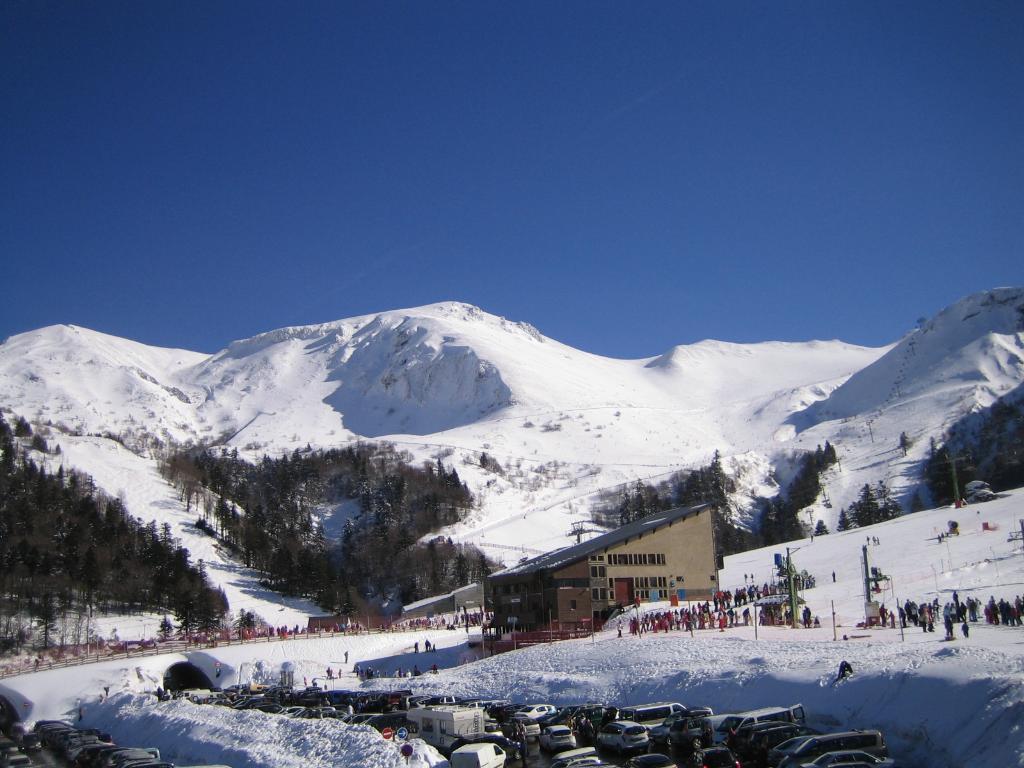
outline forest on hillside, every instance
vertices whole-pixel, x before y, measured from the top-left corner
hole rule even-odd
[[[958,492],[962,497],[964,485],[973,480],[984,480],[995,492],[1024,486],[1024,384],[997,401],[989,408],[964,416],[949,428],[940,446],[932,441],[925,467],[925,478],[933,501],[936,505],[953,503],[954,498],[953,484],[955,478]]]
[[[494,567],[477,548],[428,535],[463,519],[473,507],[473,497],[454,468],[448,469],[440,459],[416,467],[408,454],[396,451],[390,444],[357,444],[342,449],[297,451],[278,457],[264,456],[255,464],[241,459],[236,451],[208,449],[176,453],[162,463],[161,472],[179,491],[186,506],[197,514],[197,525],[232,551],[245,565],[260,572],[267,586],[284,593],[314,599],[327,612],[345,615],[360,612],[368,599],[378,603],[396,600],[406,604],[434,594],[442,594],[484,577]],[[319,519],[328,509],[343,506],[351,511],[339,543],[325,538]]]
[[[219,626],[229,607],[222,591],[211,586],[201,563],[191,564],[189,552],[172,537],[169,525],[159,529],[154,522],[145,525],[131,516],[121,501],[99,492],[89,476],[60,468],[53,473],[29,458],[29,449],[49,453],[46,443],[23,418],[11,425],[0,415],[0,650],[14,650],[35,642],[43,648],[94,641],[88,619],[95,612],[139,613],[160,612],[174,615],[179,630],[213,629]]]
[[[825,445],[795,457],[796,467],[793,477],[776,497],[760,500],[758,514],[760,525],[754,532],[738,526],[733,522],[730,494],[736,491],[735,481],[723,470],[720,454],[716,451],[709,465],[693,470],[684,470],[655,485],[638,481],[632,486],[599,502],[592,513],[596,523],[614,527],[673,508],[709,503],[715,507],[715,534],[718,558],[724,556],[810,535],[811,531],[801,519],[802,510],[816,501],[822,491],[821,474],[838,460],[835,449],[827,440]],[[829,532],[822,522],[813,532],[819,536]]]

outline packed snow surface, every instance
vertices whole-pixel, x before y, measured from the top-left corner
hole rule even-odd
[[[822,628],[739,627],[723,631],[677,632],[618,637],[615,622],[591,638],[543,645],[478,660],[463,631],[388,633],[256,643],[137,658],[28,674],[0,680],[0,693],[28,720],[83,715],[82,723],[110,731],[118,741],[157,747],[177,763],[222,762],[241,768],[280,768],[296,766],[397,766],[397,747],[371,731],[330,721],[287,721],[281,717],[178,702],[157,704],[151,694],[172,664],[188,661],[213,678],[220,663],[220,683],[275,681],[286,662],[299,678],[324,682],[325,667],[341,668],[346,651],[352,664],[372,667],[386,676],[361,685],[562,704],[597,700],[622,705],[665,700],[713,707],[718,713],[802,702],[812,725],[825,729],[881,728],[894,755],[910,766],[1024,765],[1024,628],[971,624],[970,637],[944,642],[942,631],[858,628],[863,612],[861,558],[867,545],[869,562],[891,578],[888,588],[873,597],[892,606],[899,600],[950,602],[956,590],[960,599],[1011,598],[1024,592],[1024,549],[1009,537],[1024,520],[1024,491],[977,506],[929,510],[875,526],[788,543],[795,566],[814,576],[818,585],[802,594]],[[725,589],[768,580],[778,546],[727,558],[720,582]],[[435,663],[441,668],[437,675],[397,679],[385,675]],[[415,742],[417,764],[430,765],[440,757],[420,742]],[[852,663],[854,677],[833,686],[840,660]],[[347,666],[334,686],[352,689],[360,685]],[[428,639],[439,648],[434,654],[413,653],[413,644]],[[938,540],[950,520],[957,520],[961,535]],[[101,702],[102,686],[111,686],[111,697]],[[665,604],[651,604],[641,611],[666,610]]]

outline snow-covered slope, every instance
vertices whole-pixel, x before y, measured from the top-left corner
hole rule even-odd
[[[74,327],[53,327],[15,336],[0,345],[0,405],[50,429],[50,443],[76,443],[63,459],[103,476],[104,452],[84,446],[82,435],[115,435],[144,462],[152,461],[154,441],[224,443],[251,457],[306,447],[333,447],[361,438],[385,438],[422,460],[440,456],[455,466],[481,502],[469,520],[445,533],[489,547],[489,554],[509,561],[530,550],[547,550],[566,543],[571,522],[587,517],[588,505],[602,491],[707,463],[717,449],[745,489],[738,500],[774,490],[773,470],[795,452],[813,449],[827,439],[837,445],[842,462],[825,477],[831,507],[823,500],[810,514],[834,526],[835,516],[864,483],[889,482],[899,496],[912,490],[927,441],[964,412],[986,405],[1024,380],[1021,358],[1024,291],[999,289],[963,299],[892,347],[864,348],[837,341],[743,344],[708,341],[674,348],[651,359],[619,360],[589,354],[547,338],[530,325],[498,318],[470,305],[451,302],[269,332],[234,343],[215,355],[152,348]],[[917,442],[907,458],[896,448],[901,431]],[[479,465],[484,451],[501,463],[501,473]],[[143,518],[163,516],[160,506],[131,510]],[[137,483],[159,483],[151,472]]]
[[[841,387],[786,420],[799,434],[793,444],[810,448],[828,438],[838,447],[842,465],[829,475],[828,489],[834,503],[831,511],[820,508],[816,512],[829,521],[837,508],[850,502],[863,484],[885,481],[903,498],[919,484],[920,465],[928,453],[931,439],[941,442],[944,431],[962,416],[986,408],[1024,383],[1024,289],[1002,288],[966,297],[914,330],[875,362],[850,377]],[[900,434],[905,432],[913,443],[905,458],[899,448]]]
[[[804,592],[807,604],[823,624],[817,629],[741,626],[724,630],[658,632],[618,638],[614,623],[591,638],[547,644],[475,661],[465,633],[444,631],[392,632],[201,648],[168,655],[114,659],[97,664],[25,674],[0,680],[0,694],[27,720],[83,715],[83,725],[110,731],[118,742],[156,746],[176,763],[229,763],[240,768],[289,768],[295,765],[388,768],[399,766],[396,745],[367,730],[331,721],[290,721],[261,713],[202,707],[184,701],[159,706],[151,694],[172,664],[188,661],[222,684],[275,681],[286,663],[296,675],[347,690],[360,685],[346,665],[341,678],[327,683],[322,676],[328,665],[339,670],[343,657],[382,674],[362,687],[567,704],[598,700],[620,706],[666,700],[713,707],[717,712],[737,712],[761,706],[803,703],[811,725],[828,731],[851,727],[880,728],[900,765],[940,768],[967,765],[1021,765],[1024,760],[1024,650],[1024,628],[972,623],[969,637],[944,642],[943,631],[857,628],[864,611],[860,557],[868,535],[880,541],[868,547],[870,562],[892,578],[878,600],[946,603],[954,599],[1012,599],[1024,585],[1024,550],[1007,535],[1020,527],[1023,493],[1019,491],[985,504],[960,510],[934,509],[864,529],[791,543],[795,566],[817,577],[817,586]],[[729,589],[770,579],[776,547],[726,557],[720,583]],[[440,674],[397,679],[394,671],[437,662]],[[838,686],[832,685],[840,659],[851,662],[855,675]],[[934,534],[956,518],[961,534],[940,543]],[[438,651],[416,655],[413,644],[429,639]],[[640,611],[666,610],[667,604],[650,604]],[[100,702],[103,686],[110,686],[111,699]],[[420,742],[420,757],[431,762]]]

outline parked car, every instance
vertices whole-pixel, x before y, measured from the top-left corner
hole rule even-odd
[[[839,767],[848,768],[852,766],[876,766],[880,768],[892,768],[896,765],[893,759],[886,757],[879,757],[860,750],[847,750],[826,753],[809,762],[802,764],[801,768],[812,766],[816,768],[826,768]]]
[[[554,725],[543,728],[539,735],[539,744],[542,749],[552,752],[558,752],[577,748],[577,742],[575,736],[569,727],[562,725]]]
[[[793,738],[820,735],[819,731],[800,724],[790,723],[777,723],[774,727],[752,733],[750,737],[746,755],[740,755],[742,760],[760,766],[767,765],[768,754],[773,748]]]
[[[778,764],[806,742],[814,737],[811,735],[798,735],[781,742],[771,749],[769,751],[764,764],[769,768],[777,768]]]
[[[634,756],[627,762],[625,768],[675,768],[675,762],[665,754],[655,752]]]
[[[797,704],[786,707],[768,707],[732,715],[723,720],[716,730],[715,739],[716,743],[724,743],[741,728],[763,722],[789,722],[804,723],[806,718],[803,705]]]
[[[30,752],[39,751],[42,746],[38,734],[32,733],[26,733],[21,738],[21,748],[25,753]]]
[[[819,735],[818,731],[808,728],[801,723],[790,723],[768,720],[760,722],[744,724],[734,731],[727,739],[726,745],[743,761],[751,760],[754,756],[756,751],[755,744],[756,739],[759,734],[771,731],[777,731],[781,728],[789,728],[777,734],[778,738],[773,741],[772,745],[776,744],[798,735]],[[767,756],[767,748],[762,755]]]
[[[396,711],[385,713],[376,713],[363,722],[368,725],[382,732],[384,728],[391,728],[396,730],[404,727],[408,727],[409,722],[404,711]]]
[[[713,742],[714,717],[724,718],[724,716],[696,716],[683,718],[674,722],[670,727],[666,742],[672,749],[688,749],[695,750],[710,746]]]
[[[630,720],[649,727],[657,725],[672,715],[685,712],[686,708],[678,702],[661,702],[621,708],[618,713],[618,720]]]
[[[808,762],[828,752],[852,750],[859,750],[881,757],[888,757],[888,749],[883,736],[879,730],[855,730],[809,737],[792,748],[784,750],[782,748],[791,742],[786,742],[769,754],[769,764],[781,768],[794,768]]]
[[[607,709],[604,705],[596,704],[583,704],[563,707],[538,719],[538,723],[542,726],[567,724],[573,718],[584,717],[596,724],[600,724]]]
[[[450,759],[451,768],[504,768],[506,757],[505,753],[497,744],[483,743],[468,744],[452,752]]]
[[[489,743],[498,745],[505,751],[507,759],[511,759],[515,761],[521,760],[521,749],[519,744],[499,734],[486,734],[469,735],[460,737],[451,743],[448,752],[449,754],[459,748],[468,744],[481,743]]]
[[[691,759],[691,765],[703,768],[741,768],[741,764],[729,748],[722,746],[715,746],[695,751]]]
[[[548,715],[557,711],[557,708],[549,704],[537,704],[535,705],[529,705],[517,711],[513,715],[513,719],[527,719],[533,721],[537,721],[542,717]]]
[[[670,733],[673,727],[681,721],[697,721],[691,724],[695,727],[701,719],[713,715],[713,710],[708,707],[688,708],[682,712],[675,713],[667,717],[658,725],[649,728],[649,736],[652,743],[670,745]],[[676,730],[687,730],[681,724]]]
[[[635,722],[618,720],[603,726],[596,735],[596,742],[598,746],[620,753],[624,753],[636,751],[646,751],[649,745],[649,737],[645,727]]]
[[[589,760],[593,763],[601,762],[595,747],[583,747],[560,753],[551,763],[549,768],[568,768],[569,764],[579,761],[581,765],[585,765],[582,761]]]

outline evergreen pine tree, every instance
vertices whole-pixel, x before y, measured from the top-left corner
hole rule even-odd
[[[837,523],[837,531],[842,532],[857,526],[852,524],[845,508],[842,508],[840,512]]]
[[[829,534],[828,528],[823,519],[819,519],[814,530],[814,536],[821,536]]]

